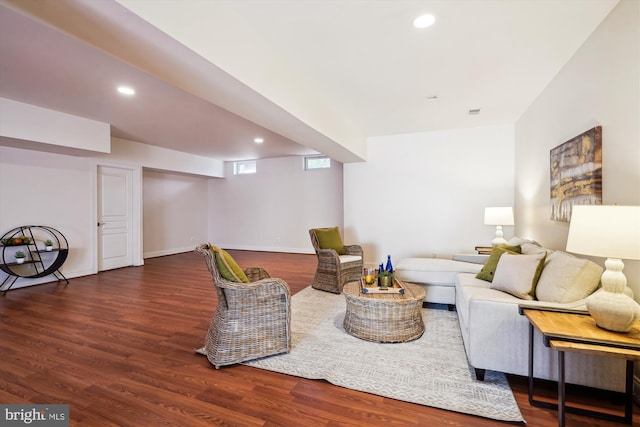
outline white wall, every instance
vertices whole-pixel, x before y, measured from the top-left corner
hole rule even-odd
[[[622,0],[519,120],[515,125],[516,145],[516,174],[515,178],[516,218],[516,230],[519,234],[532,236],[548,247],[565,250],[569,223],[550,221],[549,159],[550,150],[577,135],[597,125],[602,126],[603,151],[603,204],[640,205],[640,2],[633,0]],[[625,272],[630,286],[640,302],[640,261],[625,261]],[[596,262],[603,266],[603,258],[594,258]]]
[[[62,270],[67,277],[75,277],[95,273],[95,218],[93,207],[95,180],[91,180],[95,169],[87,158],[38,152],[0,146],[0,233],[4,234],[13,228],[24,225],[46,225],[59,230],[68,240],[70,249],[68,258]],[[54,280],[52,276],[35,281],[19,279],[14,287]],[[6,275],[0,271],[0,281],[5,279]]]
[[[365,254],[365,262],[376,264],[384,260],[389,253],[396,262],[405,257],[447,257],[454,253],[474,253],[474,246],[490,244],[496,227],[483,225],[485,206],[513,206],[514,150],[513,126],[493,126],[488,127],[375,137],[369,139],[367,163],[344,165],[344,209],[345,241],[362,244]],[[513,227],[504,227],[505,238],[513,236]]]
[[[209,179],[209,220],[210,242],[225,248],[268,251],[304,253],[313,253],[308,231],[312,227],[343,226],[343,194],[342,190],[343,168],[341,163],[333,161],[331,169],[303,171],[303,157],[284,157],[286,158],[263,159],[257,161],[257,174],[233,176],[232,163],[227,164],[226,179]]]
[[[195,164],[195,170],[206,175],[208,166],[193,156],[172,156],[169,150],[160,149],[153,153],[155,147],[124,140],[113,140],[114,154],[76,154],[38,151],[42,145],[23,143],[33,149],[24,149],[22,140],[0,140],[17,146],[0,146],[0,234],[20,225],[48,225],[60,230],[69,240],[70,254],[61,271],[69,278],[97,273],[96,222],[96,165],[103,164],[143,167],[142,193],[143,201],[143,257],[150,257],[189,251],[201,242],[214,241],[224,247],[231,248],[313,253],[308,234],[309,227],[342,225],[342,164],[333,161],[332,169],[304,172],[301,157],[259,160],[259,175],[234,177],[231,171],[231,164],[227,165],[229,180],[155,170],[167,166],[165,160],[169,155],[174,161],[169,167],[181,170]],[[14,288],[52,281],[53,275],[37,280],[19,279]],[[0,272],[0,281],[7,277]]]
[[[207,241],[208,237],[207,221],[208,215],[207,211],[208,187],[207,178],[165,172],[144,170],[143,175],[143,242],[145,258],[166,255],[193,250],[196,245]]]
[[[61,270],[67,279],[97,273],[96,220],[96,164],[122,165],[138,167],[142,166],[135,157],[102,155],[88,156],[86,152],[80,156],[39,151],[0,145],[0,235],[20,225],[46,225],[57,229],[68,238],[70,250],[68,258]],[[206,241],[208,234],[207,203],[209,178],[146,170],[143,177],[143,216],[144,248],[144,256],[150,257],[192,250],[199,241]],[[18,279],[14,288],[52,281],[53,275],[38,279]],[[145,165],[156,166],[153,160],[170,156],[169,150],[161,150],[145,160]],[[192,159],[186,155],[182,157],[175,157],[174,167],[186,167]],[[132,151],[136,152],[137,143],[121,140],[117,143],[120,151],[126,151],[125,145],[129,144]],[[11,143],[22,145],[23,140],[12,140]],[[0,283],[7,276],[0,271]],[[39,147],[25,141],[25,146]],[[145,146],[148,151],[152,146]]]

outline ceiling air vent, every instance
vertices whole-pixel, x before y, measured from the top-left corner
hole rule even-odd
[[[480,113],[480,109],[470,109],[469,111],[468,109],[468,114],[471,115],[478,115]]]

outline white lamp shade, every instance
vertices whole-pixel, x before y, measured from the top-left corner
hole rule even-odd
[[[512,207],[485,207],[484,224],[487,225],[514,225],[514,220],[513,211]]]
[[[640,206],[627,206],[580,205],[572,207],[572,212],[566,250],[570,252],[587,255],[619,259],[627,259],[640,260]]]

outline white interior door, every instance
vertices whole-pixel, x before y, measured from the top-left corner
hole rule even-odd
[[[124,168],[98,166],[98,270],[101,271],[133,265],[132,234],[132,224],[133,170]]]

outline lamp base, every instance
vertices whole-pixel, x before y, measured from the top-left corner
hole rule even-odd
[[[492,246],[495,246],[503,244],[507,244],[507,240],[502,236],[504,236],[502,226],[498,225],[496,228],[495,238],[491,241]]]
[[[503,244],[507,244],[508,242],[507,240],[502,237],[496,237],[491,241],[492,246],[497,246]]]
[[[605,262],[605,269],[601,278],[602,288],[587,298],[586,302],[587,308],[591,316],[595,319],[597,326],[609,330],[619,332],[627,332],[631,328],[632,324],[640,318],[640,305],[633,298],[633,293],[631,289],[626,286],[627,281],[623,272],[624,264],[620,259],[608,258]]]
[[[628,332],[631,327],[640,317],[640,304],[631,298],[624,292],[610,292],[604,289],[600,289],[587,298],[586,303],[589,314],[594,318],[596,325],[604,329],[619,332]]]

